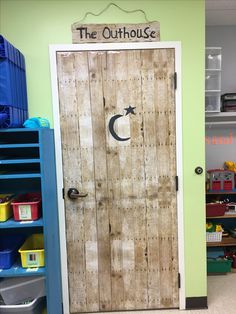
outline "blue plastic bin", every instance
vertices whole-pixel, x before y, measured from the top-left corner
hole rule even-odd
[[[225,255],[224,250],[223,248],[217,247],[210,247],[208,248],[207,249],[207,258],[216,258],[221,257]]]
[[[25,62],[23,54],[17,49],[8,42],[4,37],[0,35],[0,128],[6,128],[21,127],[23,123],[28,117],[28,109],[27,96],[26,83]]]
[[[21,235],[6,235],[5,237],[1,236],[0,239],[0,269],[9,269],[13,265],[16,260],[18,256],[18,250],[23,243],[25,239],[25,237]]]
[[[13,128],[22,127],[22,126],[24,122],[28,117],[28,112],[19,108],[12,107],[8,106],[1,106],[0,104],[0,128]]]

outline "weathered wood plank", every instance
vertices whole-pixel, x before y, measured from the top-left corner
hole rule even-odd
[[[177,260],[178,256],[177,245],[177,229],[176,225],[177,217],[177,210],[175,184],[176,162],[175,121],[175,100],[173,79],[174,73],[174,49],[160,50],[154,52],[155,64],[154,70],[155,80],[155,95],[154,93],[156,108],[156,121],[158,137],[157,138],[157,163],[159,178],[158,182],[159,224],[159,242],[160,252],[165,251],[165,255],[160,254],[160,279],[163,283],[161,291],[161,307],[176,307],[178,303],[178,287],[177,283],[178,273],[178,265]]]
[[[123,270],[124,292],[124,309],[128,310],[135,309],[135,288],[134,290],[135,284],[135,250],[134,229],[134,225],[133,221],[134,217],[133,212],[133,206],[132,201],[125,201],[123,205],[123,215],[124,213],[122,231],[123,236],[122,245],[122,258]]]
[[[87,198],[83,200],[84,220],[84,243],[85,265],[86,295],[86,311],[96,311],[99,309],[98,300],[98,265],[97,248],[96,205],[95,198],[94,175],[93,143],[91,109],[89,83],[88,60],[86,52],[81,53],[75,54],[75,69],[78,69],[75,74],[77,103],[78,111],[77,118],[79,122],[79,132],[77,135],[80,139],[80,144],[79,151],[76,153],[80,155],[81,179],[81,187],[80,192],[88,193]],[[76,202],[82,203],[81,198]]]
[[[62,142],[62,149],[64,168],[64,185],[66,192],[71,185],[81,188],[81,163],[80,154],[72,154],[80,147],[79,126],[76,118],[78,111],[75,81],[74,54],[70,53],[58,53],[57,59],[58,65],[60,109],[60,118]],[[82,203],[75,203],[66,198],[65,202],[66,210],[66,226],[67,246],[68,262],[69,284],[70,306],[72,312],[75,312],[79,310],[86,311],[86,289],[85,266],[84,243],[84,213]],[[71,164],[79,166],[75,168],[70,166]]]
[[[98,231],[98,242],[99,274],[98,272],[99,280],[99,295],[100,311],[107,311],[111,310],[111,260],[109,226],[109,201],[98,201],[97,204],[97,225],[99,226]]]
[[[135,286],[136,292],[135,301],[137,309],[148,309],[148,279],[147,256],[147,233],[146,226],[147,228],[146,217],[146,205],[145,200],[140,200],[135,202],[135,206],[134,211],[135,209],[134,225],[135,233],[134,231],[135,239],[135,280],[136,284]]]
[[[111,182],[112,192],[113,196],[110,209],[110,224],[111,262],[111,272],[112,294],[112,309],[123,309],[124,305],[124,291],[123,270],[122,233],[123,215],[121,173],[119,141],[112,137],[110,130],[107,128],[107,142],[109,154],[107,156],[109,165],[108,174],[109,182]],[[114,55],[112,52],[107,52],[107,63],[106,90],[105,94],[107,114],[107,126],[108,126],[111,118],[118,114],[122,115],[123,111],[119,105],[119,92],[117,75],[119,66],[117,60],[117,54]],[[114,129],[117,134],[119,134],[119,121],[117,120],[114,124]]]
[[[90,96],[92,115],[93,134],[94,158],[95,193],[96,197],[97,211],[95,215],[97,216],[96,226],[98,234],[98,268],[99,272],[96,275],[99,281],[99,288],[97,301],[97,310],[110,308],[110,298],[111,290],[109,270],[110,265],[109,256],[110,258],[109,241],[109,234],[108,215],[106,207],[107,205],[107,182],[106,149],[104,117],[103,98],[102,64],[102,58],[103,52],[88,52],[88,63],[90,82]],[[91,298],[93,298],[94,292],[90,290]]]
[[[81,157],[81,192],[87,193],[86,201],[93,202],[95,208],[95,198],[94,175],[94,169],[93,146],[92,118],[91,111],[90,95],[89,82],[88,63],[87,52],[79,52],[75,54],[75,60],[74,64],[75,68],[80,70],[75,71],[76,89],[77,105],[79,109],[77,118],[79,122],[79,129],[80,147],[77,147],[77,150]]]
[[[132,181],[132,194],[130,201],[132,209],[133,221],[134,254],[135,266],[134,273],[131,273],[135,288],[133,289],[134,295],[129,295],[133,301],[132,307],[138,309],[143,309],[147,308],[147,262],[145,254],[146,254],[146,215],[145,192],[144,156],[143,147],[143,130],[142,99],[141,94],[142,96],[141,67],[141,58],[140,51],[128,51],[128,67],[129,79],[127,83],[129,91],[133,92],[128,94],[131,107],[136,107],[134,111],[136,115],[131,117],[130,122],[131,150],[131,167],[132,171],[131,175]]]
[[[158,226],[157,203],[158,199],[157,188],[158,183],[157,160],[156,136],[158,136],[156,130],[155,109],[154,96],[155,84],[154,86],[153,57],[154,51],[152,50],[141,51],[142,59],[142,90],[143,112],[143,123],[144,145],[144,156],[145,178],[146,197],[147,225],[147,245],[148,291],[148,308],[160,308],[160,296],[159,259],[158,236]]]
[[[116,73],[116,63],[111,52],[108,52],[102,56],[103,63],[102,68],[104,101],[103,105],[104,109],[104,115],[106,143],[107,182],[107,207],[109,235],[109,257],[110,295],[109,293],[110,301],[110,310],[122,308],[123,297],[123,293],[121,271],[122,267],[121,262],[121,223],[119,213],[119,201],[121,196],[120,189],[120,175],[119,152],[116,139],[114,139],[109,131],[109,121],[117,112],[116,105],[117,101],[115,71]],[[104,291],[105,295],[106,291]]]

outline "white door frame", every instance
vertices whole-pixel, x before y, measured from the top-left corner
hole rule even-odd
[[[68,279],[67,258],[65,220],[65,209],[62,191],[63,187],[63,174],[62,161],[61,140],[60,125],[59,106],[58,85],[56,53],[60,51],[67,52],[73,51],[112,50],[152,49],[165,48],[171,48],[175,49],[175,71],[177,74],[177,86],[175,95],[176,113],[176,152],[177,172],[179,183],[179,188],[177,194],[177,207],[178,229],[178,262],[181,281],[181,287],[179,290],[179,309],[186,309],[185,299],[186,301],[185,284],[185,270],[184,247],[184,226],[183,203],[183,176],[182,153],[182,110],[181,77],[181,42],[140,42],[136,43],[110,43],[88,44],[49,45],[50,55],[51,82],[53,105],[54,133],[55,140],[57,179],[58,208],[59,222],[60,242],[61,258],[61,265],[62,287],[63,302],[64,314],[69,314],[69,300]]]

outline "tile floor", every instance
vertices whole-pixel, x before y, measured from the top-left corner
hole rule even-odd
[[[155,314],[214,314],[236,314],[236,273],[229,273],[226,275],[208,276],[208,310],[188,310],[184,311],[174,310],[167,310],[155,311]],[[153,312],[148,314],[154,314]]]

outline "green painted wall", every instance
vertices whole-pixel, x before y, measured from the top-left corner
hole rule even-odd
[[[206,296],[205,234],[204,176],[197,176],[194,172],[195,167],[199,165],[204,167],[204,61],[205,33],[205,11],[204,0],[155,0],[137,1],[128,0],[113,2],[128,10],[141,9],[145,11],[149,20],[159,20],[161,28],[161,41],[182,41],[182,47],[183,132],[184,187],[184,208],[185,242],[186,286],[187,297]],[[52,110],[48,48],[48,44],[62,44],[71,43],[71,34],[70,27],[72,23],[82,19],[87,11],[98,13],[110,2],[106,1],[54,0],[49,1],[23,0],[0,0],[0,29],[3,35],[24,54],[26,59],[29,108],[30,116],[38,116],[47,117],[52,123]],[[145,22],[142,13],[126,14],[111,7],[107,12],[98,17],[89,16],[85,19],[85,23]]]

